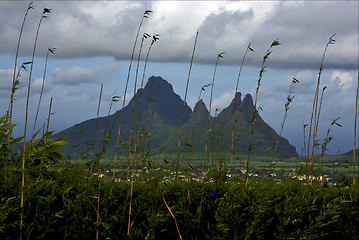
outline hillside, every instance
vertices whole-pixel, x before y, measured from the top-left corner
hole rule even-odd
[[[150,151],[154,154],[161,150],[168,153],[176,151],[183,105],[183,100],[173,90],[172,85],[160,77],[149,77],[146,86],[138,91],[125,108],[109,116],[98,118],[95,145],[95,153],[100,151],[105,134],[112,133],[112,137],[107,144],[105,155],[109,157],[114,156],[117,136],[119,127],[121,111],[123,111],[123,116],[120,139],[120,154],[125,154],[129,147],[129,141],[132,129],[134,137],[137,128],[137,147],[144,151]],[[186,104],[183,122],[182,151],[190,151],[199,153],[203,152],[206,141],[208,110],[201,99],[196,105],[193,112]],[[241,93],[237,93],[236,98],[235,120],[236,118],[234,140],[235,152],[248,152],[249,137],[251,129],[251,121],[254,108],[251,94],[246,94],[242,101]],[[224,109],[215,117],[210,118],[210,128],[208,144],[210,151],[230,151],[231,134],[234,104],[234,98],[230,105]],[[90,119],[58,133],[53,137],[67,136],[67,139],[71,144],[63,148],[64,152],[72,158],[77,157],[88,149],[94,136],[96,119]],[[270,146],[273,150],[278,138],[277,133],[258,115],[256,122],[253,142],[254,146],[253,154],[265,155]],[[286,139],[282,138],[278,150],[278,157],[293,157],[297,156],[296,150]]]

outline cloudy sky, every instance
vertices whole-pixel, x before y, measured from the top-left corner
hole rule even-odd
[[[353,148],[355,104],[355,96],[358,77],[358,1],[176,1],[47,1],[35,1],[25,23],[19,55],[19,64],[31,61],[36,30],[44,7],[53,10],[43,22],[40,29],[32,80],[29,118],[31,127],[41,87],[47,49],[56,47],[55,54],[49,56],[44,94],[39,117],[39,127],[45,121],[51,96],[53,99],[53,113],[51,123],[51,130],[60,131],[82,121],[96,117],[98,99],[101,83],[104,87],[101,115],[106,116],[113,94],[123,96],[132,49],[138,27],[145,10],[153,11],[144,22],[141,33],[159,34],[160,40],[153,44],[145,77],[161,76],[172,84],[176,93],[183,99],[196,32],[199,31],[198,39],[191,76],[187,103],[193,108],[202,86],[211,82],[217,54],[225,52],[218,65],[215,82],[213,109],[226,107],[233,97],[239,69],[246,47],[250,42],[254,51],[247,54],[240,79],[239,90],[243,96],[247,93],[254,94],[262,59],[273,40],[279,39],[281,45],[274,48],[267,63],[259,94],[259,105],[263,110],[259,114],[279,133],[290,82],[294,76],[300,81],[293,88],[295,97],[289,111],[283,134],[300,152],[303,147],[303,125],[310,122],[311,109],[322,56],[329,37],[334,34],[335,44],[328,47],[324,62],[324,68],[321,80],[321,89],[326,86],[319,126],[319,137],[322,141],[331,122],[339,116],[342,127],[333,127],[332,132],[334,139],[328,147],[331,153],[344,152]],[[23,18],[29,3],[25,1],[0,1],[0,110],[3,115],[8,107],[17,42]],[[25,113],[25,105],[29,70],[21,72],[20,85],[16,95],[14,118],[17,125],[15,135],[22,135]],[[127,100],[133,95],[134,70],[131,74]],[[208,106],[210,89],[201,95]],[[146,53],[151,40],[146,40],[143,48]],[[113,107],[113,111],[119,110],[122,106],[122,101]],[[143,62],[140,68],[142,77]]]

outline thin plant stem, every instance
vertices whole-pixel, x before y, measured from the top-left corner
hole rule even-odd
[[[52,115],[51,110],[52,106],[52,102],[53,98],[51,96],[50,102],[48,115],[47,120],[46,132],[45,130],[45,123],[43,127],[43,132],[45,132],[46,133],[43,133],[44,138],[43,141],[42,156],[41,154],[40,165],[39,175],[41,178],[42,174],[43,164],[44,156],[46,148],[47,142],[47,137],[49,132],[50,116]]]
[[[158,84],[155,95],[155,100],[154,98],[153,104],[152,111],[149,124],[149,130],[147,135],[146,133],[146,137],[145,140],[147,137],[147,148],[149,152],[150,150],[150,142],[148,136],[151,137],[151,132],[153,120],[155,110],[157,99],[158,94],[159,90],[160,84]]]
[[[287,96],[287,101],[285,105],[285,112],[283,120],[281,124],[281,128],[280,131],[276,144],[274,151],[273,158],[272,157],[271,167],[273,167],[276,157],[277,149],[279,145],[279,142],[281,138],[284,126],[287,116],[287,115],[289,108],[290,103],[293,101],[294,97],[294,96],[290,95],[294,92],[292,92],[293,84],[300,82],[294,77],[292,80],[292,81],[289,88],[289,92]]]
[[[211,90],[209,106],[208,118],[207,123],[207,127],[205,143],[205,149],[204,153],[205,163],[208,168],[208,162],[209,158],[208,153],[208,145],[210,126],[211,111],[212,101],[213,95],[214,83],[216,72],[217,67],[219,59],[224,57],[223,56],[223,54],[226,52],[221,52],[223,53],[218,54],[216,60],[213,77],[211,86]]]
[[[233,172],[234,168],[234,160],[233,162],[234,154],[234,137],[235,119],[235,112],[236,108],[237,96],[238,89],[240,77],[244,62],[245,59],[248,52],[249,51],[255,52],[254,51],[251,47],[251,43],[249,43],[249,44],[247,47],[243,57],[242,60],[239,71],[236,84],[234,102],[233,111],[232,122],[231,141],[231,157],[230,161],[231,167],[231,172]]]
[[[99,98],[97,111],[95,123],[93,139],[91,144],[92,144],[90,155],[90,160],[94,159],[93,158],[93,154],[95,147],[96,139],[96,135],[98,123],[99,114],[100,110],[102,96],[103,88],[103,84],[102,82],[101,86]]]
[[[303,123],[303,141],[304,139],[303,147],[302,156],[305,156],[306,154],[306,139],[305,141],[306,137],[305,130],[308,125],[309,124],[304,124],[304,120]],[[309,162],[305,163],[308,164],[308,163]]]
[[[129,144],[128,157],[128,161],[130,161],[131,157],[132,146],[133,142],[134,122],[134,117],[136,98],[137,83],[139,66],[142,51],[143,43],[146,38],[150,37],[150,35],[146,33],[144,33],[142,38],[141,39],[141,43],[140,45],[138,57],[136,71],[134,85],[134,96],[132,105],[131,122],[131,128]],[[138,110],[139,112],[139,109]]]
[[[130,202],[128,226],[127,234],[129,237],[130,232],[130,229],[132,225],[131,222],[132,198],[133,196],[134,172],[136,160],[137,143],[138,127],[139,129],[140,108],[142,95],[142,91],[140,91],[139,96],[138,105],[137,110],[138,108],[137,115],[136,129],[135,136],[136,136],[134,144],[133,160],[132,165],[131,183],[130,198]],[[158,36],[160,36],[158,34],[154,34],[152,37],[152,41],[149,47],[146,57],[141,84],[141,88],[143,88],[144,81],[145,77],[146,69],[150,53],[151,50],[154,43],[158,40],[159,40]]]
[[[146,103],[144,116],[142,120],[142,123],[140,128],[140,132],[139,136],[137,136],[140,140],[140,144],[139,149],[141,149],[141,156],[140,156],[142,167],[144,167],[144,156],[146,140],[146,136],[149,132],[150,131],[146,131],[147,125],[147,120],[150,108],[149,106],[150,102],[154,101],[151,97],[153,86],[153,82],[151,82],[150,88]],[[160,84],[159,82],[158,87]],[[157,90],[156,93],[157,95]],[[158,88],[157,89],[158,91]]]
[[[101,156],[102,157],[106,148],[106,146],[111,137],[114,124],[114,123],[116,120],[118,115],[116,115],[113,123],[112,126],[108,132],[106,132],[106,131],[108,127],[109,121],[109,117],[112,109],[113,103],[119,101],[120,96],[116,96],[114,91],[114,93],[109,107],[108,113],[106,118],[105,129],[103,137],[103,144],[102,149],[100,154]],[[101,162],[101,157],[100,160]]]
[[[314,159],[314,152],[315,148],[317,145],[317,141],[316,139],[317,135],[317,131],[319,123],[320,114],[322,105],[323,98],[325,89],[326,89],[326,85],[322,90],[321,98],[320,99],[319,108],[316,119],[316,122],[314,122],[315,126],[314,125],[313,138],[313,144],[311,156],[311,159]],[[312,163],[312,160],[310,165],[311,169],[311,175],[310,173],[311,179],[311,184],[312,182],[313,176],[314,160]]]
[[[332,124],[331,122],[330,126],[327,131],[326,137],[323,142],[322,147],[321,160],[320,165],[320,169],[319,167],[321,179],[322,180],[324,179],[323,172],[324,152],[328,150],[327,148],[328,144],[332,141],[333,138],[330,136],[329,136],[331,129],[333,125],[336,125],[340,127],[342,126],[337,122],[339,119],[339,117],[332,121]]]
[[[315,124],[317,116],[317,109],[319,89],[322,71],[323,71],[323,67],[325,55],[329,45],[335,43],[335,41],[336,40],[332,39],[335,35],[334,33],[329,39],[328,43],[327,43],[323,53],[321,64],[318,76],[316,90],[314,96],[312,110],[311,114],[311,118],[309,126],[308,142],[307,153],[307,158],[309,158],[309,154],[311,143],[311,139],[313,124],[313,116],[314,118],[314,124]],[[314,158],[311,158],[311,164],[312,166],[314,162]],[[315,143],[315,139],[313,139],[312,147],[314,147]],[[308,171],[310,170],[308,169],[307,169]]]
[[[194,134],[195,129],[196,125],[197,117],[197,112],[195,112],[194,115],[193,124],[191,136],[191,149],[192,149]],[[197,102],[198,103],[201,99],[202,90],[203,91],[205,91],[205,87],[206,88],[212,84],[207,84],[201,87],[201,88]],[[201,157],[201,161],[200,165],[203,166],[203,161]]]
[[[106,135],[106,131],[108,126],[109,118],[111,112],[112,106],[114,102],[118,101],[119,96],[113,95],[110,105],[106,120],[105,126],[104,130],[105,128],[103,139],[103,145],[100,153],[98,159],[98,167],[101,171],[102,167],[102,158],[106,148],[106,146],[112,133],[112,127],[108,133],[107,137]],[[99,228],[101,220],[100,216],[100,212],[101,192],[101,188],[102,178],[99,174],[98,192],[97,199],[97,212],[96,210],[97,215],[97,219],[96,223],[97,227],[96,236],[96,240],[98,240],[99,236]]]
[[[266,61],[269,57],[272,52],[272,48],[276,46],[280,45],[280,43],[278,39],[273,41],[270,47],[267,51],[263,58],[262,63],[261,69],[259,73],[259,78],[257,82],[257,86],[255,90],[256,95],[255,96],[255,100],[252,119],[252,124],[249,141],[248,155],[246,161],[246,171],[245,182],[245,186],[247,186],[248,182],[249,167],[250,159],[250,154],[253,148],[253,144],[252,144],[254,132],[255,123],[258,113],[257,105],[258,95],[261,83],[266,66],[265,63]]]
[[[31,9],[33,9],[33,2],[30,2],[23,19],[22,25],[20,31],[18,40],[16,53],[15,58],[13,74],[12,90],[11,93],[9,107],[8,113],[9,125],[11,125],[12,121],[12,115],[13,107],[14,95],[16,88],[16,82],[17,77],[15,77],[16,75],[17,64],[19,51],[20,47],[21,39],[25,22],[29,11]],[[8,151],[10,148],[10,142],[11,134],[9,134],[7,141],[7,145]],[[20,68],[18,74],[17,76],[19,76],[20,70]]]
[[[189,71],[187,80],[185,94],[184,101],[182,109],[181,121],[180,126],[179,135],[177,152],[176,163],[176,179],[178,178],[179,164],[180,154],[181,140],[183,124],[183,121],[185,110],[187,98],[188,88],[190,77],[195,52],[198,36],[198,31],[197,31],[195,39],[194,46],[191,59]]]
[[[354,131],[354,140],[353,157],[353,184],[357,183],[356,182],[356,168],[355,170],[356,164],[356,142],[357,126],[358,118],[357,120],[358,110],[358,103],[359,85],[359,69],[358,71],[358,79],[357,83],[356,98],[355,114]]]
[[[56,48],[49,48],[47,52],[45,63],[44,71],[43,75],[41,91],[40,93],[39,100],[38,104],[35,118],[34,122],[33,133],[33,137],[34,137],[36,125],[39,111],[42,98],[45,82],[46,72],[47,68],[48,58],[50,51],[53,55],[54,53],[54,49]]]
[[[175,217],[167,203],[164,197],[162,196],[164,202],[171,215],[174,219],[177,231],[179,235],[179,238],[182,240],[182,235],[181,237],[180,231],[178,226],[177,221]]]
[[[115,154],[114,161],[113,173],[112,180],[112,184],[109,197],[111,198],[111,196],[115,179],[115,175],[117,162],[118,152],[122,125],[123,115],[126,99],[127,90],[132,64],[133,59],[137,42],[140,30],[141,30],[142,25],[145,18],[148,18],[148,15],[153,11],[148,10],[146,11],[145,11],[140,22],[133,47],[133,48],[130,61],[128,73],[126,82],[124,94],[122,107],[120,115],[120,120],[117,137]]]
[[[216,150],[215,147],[214,143],[215,135],[215,129],[217,120],[218,112],[221,109],[216,108],[215,110],[215,114],[214,116],[211,134],[211,160],[212,168],[213,170],[215,166],[214,161],[214,155],[215,149],[216,151],[216,159],[218,159],[218,152],[220,148],[219,141],[217,145],[217,149]],[[218,141],[219,139],[219,135],[217,139]],[[219,134],[219,129],[218,132]]]
[[[29,76],[28,83],[27,96],[25,112],[24,136],[23,146],[22,163],[22,175],[21,196],[21,210],[20,231],[20,239],[22,239],[23,220],[24,216],[24,196],[25,176],[25,172],[26,150],[26,140],[27,126],[28,116],[29,100],[30,96],[31,82],[33,66],[35,55],[37,43],[40,27],[43,19],[47,17],[46,13],[51,13],[51,9],[44,8],[43,12],[38,25],[35,39],[34,44],[30,71]],[[30,154],[30,149],[29,152]]]

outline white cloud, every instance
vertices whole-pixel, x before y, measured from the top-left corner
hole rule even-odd
[[[54,80],[54,84],[73,85],[89,84],[94,83],[98,83],[100,78],[103,71],[103,69],[101,68],[85,68],[77,66],[73,67],[65,70],[60,68],[55,68],[52,72]]]
[[[0,69],[0,90],[2,90],[11,91],[12,85],[13,74],[13,70],[11,69]]]
[[[339,86],[343,87],[345,89],[353,87],[353,76],[349,73],[351,72],[340,71],[336,70],[335,72],[334,70],[331,76],[331,81],[339,81]]]
[[[234,97],[234,91],[229,91],[231,92],[226,92],[217,97],[214,97],[212,104],[212,108],[211,112],[213,115],[216,111],[216,109],[224,110],[222,109],[226,107],[230,104],[230,103]],[[218,115],[220,111],[218,111],[217,113]]]
[[[13,69],[0,69],[0,97],[9,98],[11,93],[12,85],[13,73]],[[29,78],[28,74],[22,73],[19,79],[20,83],[17,87],[15,94],[14,93],[15,98],[25,98],[27,95],[28,82]],[[42,86],[43,78],[37,78],[33,76],[32,77],[31,81],[30,96],[31,96],[35,94],[39,94],[41,91]],[[45,80],[44,89],[44,93],[45,93],[51,89],[51,86],[47,86],[46,79]]]

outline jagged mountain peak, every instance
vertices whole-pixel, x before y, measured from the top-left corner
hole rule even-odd
[[[151,76],[148,80],[145,86],[145,89],[148,89],[160,87],[162,91],[163,90],[168,90],[173,92],[173,88],[171,84],[167,81],[161,77],[159,76]]]
[[[207,123],[208,119],[208,116],[209,112],[205,104],[201,98],[196,104],[185,127],[188,128],[192,129],[196,129],[200,128]]]
[[[248,104],[254,106],[253,102],[253,98],[252,98],[251,94],[247,93],[244,98],[243,101],[244,104]]]
[[[125,142],[129,140],[131,132],[136,124],[137,118],[141,134],[142,133],[150,130],[151,142],[151,150],[155,151],[164,147],[169,151],[177,146],[178,140],[178,128],[180,127],[184,102],[179,95],[174,92],[171,84],[160,76],[152,76],[148,80],[144,88],[140,88],[130,101],[126,107],[107,117],[98,118],[97,136],[102,136],[101,131],[105,129],[108,131],[113,127],[114,134],[119,127],[120,116],[123,112],[123,119],[121,127],[121,141]],[[208,117],[210,117],[210,139],[216,138],[220,132],[223,137],[216,139],[221,143],[221,147],[228,149],[233,120],[233,115],[235,119],[235,124],[234,141],[235,145],[243,151],[248,147],[248,139],[250,131],[252,116],[254,109],[253,100],[251,94],[246,94],[243,100],[240,92],[237,92],[230,105],[222,110],[220,114],[216,117],[210,116],[207,108],[203,100],[199,100],[192,111],[186,103],[183,118],[184,128],[183,141],[190,141],[193,146],[195,151],[200,151],[203,149],[208,126]],[[67,136],[71,145],[65,147],[67,152],[71,153],[75,144],[79,143],[78,147],[83,150],[86,149],[86,141],[93,138],[96,119],[91,119],[58,133],[56,137]],[[273,146],[278,137],[274,130],[262,120],[258,114],[255,129],[254,139],[255,149],[260,153],[265,152],[269,146]],[[281,145],[280,151],[289,156],[296,156],[295,148],[291,146],[287,140],[283,139]],[[114,138],[109,142],[107,150],[110,156],[115,150],[116,139]],[[80,130],[84,130],[80,140],[77,133]],[[235,108],[235,115],[232,114]],[[96,142],[101,142],[99,138]],[[139,106],[140,95],[141,101]]]
[[[230,106],[234,106],[233,105],[236,100],[236,106],[240,106],[239,105],[241,102],[241,92],[237,92],[235,95],[235,96],[232,101],[231,100]]]
[[[208,113],[208,110],[205,104],[201,98],[196,104],[194,108],[193,112],[198,111],[203,111]]]

